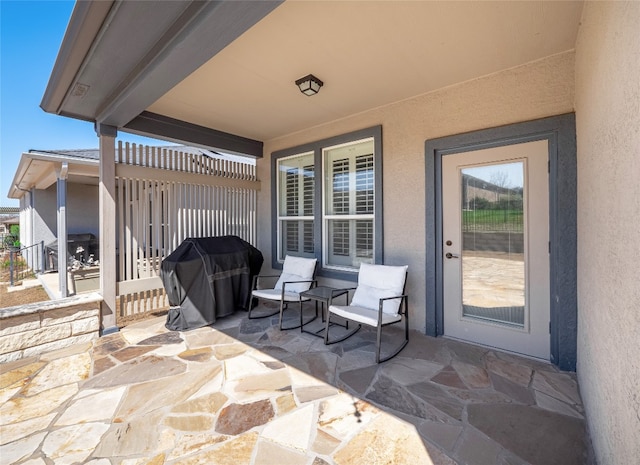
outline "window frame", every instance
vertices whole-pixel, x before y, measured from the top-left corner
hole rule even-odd
[[[351,272],[356,268],[349,265],[329,264],[331,260],[336,258],[330,255],[331,248],[330,223],[337,225],[343,223],[347,224],[346,231],[348,236],[347,241],[349,245],[346,254],[334,253],[338,256],[348,256],[349,260],[353,261],[358,259],[357,247],[358,223],[364,221],[372,223],[373,248],[371,252],[375,261],[375,243],[376,233],[374,224],[375,220],[375,201],[376,197],[375,188],[376,184],[375,179],[376,165],[374,153],[357,155],[340,155],[340,160],[331,159],[333,151],[340,151],[345,148],[355,147],[363,143],[371,143],[375,150],[375,138],[369,137],[363,139],[352,141],[342,144],[323,147],[321,157],[323,165],[322,181],[324,190],[322,200],[322,215],[323,235],[322,239],[323,249],[323,256],[322,266],[327,269]],[[358,200],[356,187],[358,183],[358,158],[370,155],[372,156],[373,174],[372,211],[364,213],[358,213]],[[346,197],[347,203],[346,208],[347,212],[341,211],[330,212],[332,200],[336,194],[335,185],[330,175],[336,175],[335,166],[331,166],[334,161],[345,163],[345,159],[347,168],[341,177],[341,184],[346,178]],[[337,210],[344,210],[344,206]],[[337,205],[333,204],[334,210]]]
[[[373,215],[374,263],[379,264],[384,263],[383,250],[383,202],[382,126],[378,125],[293,147],[272,152],[271,157],[271,197],[272,268],[281,270],[283,262],[279,260],[280,244],[279,226],[280,222],[279,211],[279,192],[280,184],[278,168],[281,159],[313,152],[314,162],[314,203],[313,210],[314,228],[314,254],[319,263],[318,276],[349,281],[357,280],[358,269],[350,269],[325,265],[325,238],[326,232],[324,226],[324,192],[325,178],[324,153],[326,149],[357,142],[367,139],[373,139],[374,171],[374,211]]]

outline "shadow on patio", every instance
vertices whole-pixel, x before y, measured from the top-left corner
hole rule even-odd
[[[0,380],[0,414],[2,429],[0,452],[2,463],[49,464],[89,463],[94,465],[183,464],[298,464],[313,465],[336,464],[579,464],[584,462],[584,427],[581,402],[574,374],[559,372],[554,366],[441,338],[435,339],[412,332],[410,343],[399,356],[381,365],[374,364],[374,333],[364,329],[339,345],[325,346],[322,339],[295,330],[280,332],[275,319],[248,320],[242,311],[211,326],[183,333],[166,331],[163,316],[137,323],[95,342],[3,365]]]

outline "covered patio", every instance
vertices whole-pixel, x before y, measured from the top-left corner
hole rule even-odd
[[[3,365],[0,385],[2,433],[0,455],[5,463],[86,463],[95,465],[122,464],[350,464],[399,463],[432,464],[580,464],[585,462],[585,430],[582,406],[575,374],[560,372],[555,366],[459,342],[412,332],[410,345],[394,360],[377,366],[374,361],[374,332],[363,331],[339,345],[325,346],[322,339],[295,331],[279,331],[276,319],[248,320],[242,311],[213,325],[188,332],[167,332],[162,316],[126,327],[122,331],[88,343]]]
[[[298,2],[294,1],[148,2],[78,1],[40,106],[47,112],[94,122],[100,148],[99,178],[101,301],[99,346],[73,353],[85,363],[77,378],[47,390],[30,386],[55,382],[56,356],[45,356],[32,367],[11,365],[2,421],[17,422],[5,451],[24,450],[61,457],[94,436],[82,459],[102,465],[121,457],[124,463],[212,463],[243,452],[247,463],[273,463],[272,456],[292,456],[290,463],[429,463],[495,463],[582,463],[583,426],[589,433],[587,463],[634,464],[640,454],[640,356],[638,306],[640,194],[637,178],[640,141],[639,32],[640,2]],[[121,131],[252,157],[256,160],[255,239],[249,241],[264,253],[264,272],[279,272],[286,255],[316,257],[320,285],[345,288],[356,281],[360,263],[407,265],[411,344],[397,359],[374,367],[366,334],[329,350],[313,337],[275,331],[273,322],[249,323],[240,318],[228,327],[182,334],[169,345],[158,321],[145,329],[133,326],[118,334],[118,310],[129,284],[118,284],[117,236],[136,229],[123,227],[122,212],[141,218],[127,201],[119,210],[116,192],[121,186],[116,138]],[[462,174],[487,165],[519,168],[525,213],[522,236],[525,304],[509,302],[496,308],[524,307],[524,319],[491,326],[462,308],[460,263]],[[224,429],[225,417],[242,418],[243,406],[260,402],[269,420],[235,433]],[[176,229],[175,217],[160,215],[138,224],[140,230]],[[537,362],[452,342],[452,337],[537,358]],[[314,73],[318,95],[302,94],[295,82]],[[132,247],[127,268],[134,271],[141,254]],[[25,407],[53,409],[24,419]],[[137,184],[139,205],[146,206],[145,184]],[[190,385],[179,397],[168,384]],[[577,375],[584,407],[582,412],[575,382]],[[95,413],[85,405],[105,404]],[[93,416],[81,423],[80,411]],[[337,402],[344,395],[361,399]]]

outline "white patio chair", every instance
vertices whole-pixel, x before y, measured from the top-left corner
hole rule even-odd
[[[325,344],[333,344],[344,340],[357,332],[364,324],[377,328],[376,351],[376,362],[379,363],[388,360],[396,355],[407,345],[409,337],[408,316],[408,297],[404,292],[408,266],[397,266],[361,264],[358,276],[358,284],[349,305],[343,306],[329,303],[325,331]],[[404,316],[405,324],[405,338],[389,355],[380,358],[381,346],[382,327],[401,322]],[[330,341],[329,336],[330,321],[332,316],[338,316],[356,322],[358,326],[339,339]]]
[[[254,298],[279,302],[279,309],[271,313],[257,315],[252,315],[252,307],[248,313],[248,319],[266,318],[280,313],[279,324],[279,329],[286,330],[298,328],[301,326],[297,326],[282,328],[283,311],[287,309],[289,303],[299,303],[310,299],[300,299],[300,293],[309,289],[317,284],[315,277],[317,266],[317,259],[304,258],[286,255],[281,275],[259,275],[254,277],[252,295]],[[273,288],[260,288],[260,280],[268,278],[278,278]],[[304,324],[314,320],[318,316],[316,311],[316,316]],[[302,313],[302,307],[300,304],[300,310]]]

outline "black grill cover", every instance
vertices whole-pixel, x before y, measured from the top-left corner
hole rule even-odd
[[[170,330],[183,331],[213,324],[217,318],[227,316],[238,310],[248,310],[251,302],[251,289],[253,276],[258,275],[263,262],[262,253],[247,242],[236,236],[223,236],[221,237],[187,238],[167,257],[162,262],[160,275],[171,307],[167,316],[166,328]]]

